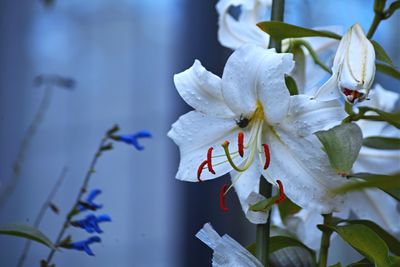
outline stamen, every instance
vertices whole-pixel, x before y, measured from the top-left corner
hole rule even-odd
[[[200,177],[203,170],[203,169],[207,163],[209,161],[205,160],[199,165],[199,167],[197,173],[197,178],[199,182],[203,182],[203,181]]]
[[[213,147],[211,147],[208,149],[207,156],[207,165],[209,172],[212,172],[210,173],[215,174],[215,172],[212,166],[212,155]]]
[[[225,204],[225,192],[227,191],[228,187],[228,185],[226,184],[222,186],[220,190],[220,208],[225,212],[229,211],[228,210],[228,209]]]
[[[270,163],[270,153],[269,146],[266,144],[264,144],[262,145],[264,149],[265,159],[264,170],[265,170],[269,167]]]
[[[283,183],[279,180],[277,180],[278,185],[279,189],[279,196],[277,200],[275,202],[276,204],[280,204],[281,203],[285,200],[285,196],[284,192]]]
[[[240,156],[243,157],[244,153],[244,136],[243,132],[239,132],[238,135],[238,151]]]
[[[246,170],[246,168],[244,169],[242,169],[236,166],[231,157],[228,146],[230,145],[229,141],[226,141],[221,145],[224,149],[225,154],[228,161],[233,168],[234,169],[239,172],[242,172]]]

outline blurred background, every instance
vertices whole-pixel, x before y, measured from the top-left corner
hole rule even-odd
[[[102,155],[89,188],[100,188],[104,193],[97,198],[104,206],[102,212],[110,215],[114,222],[103,224],[102,243],[93,245],[96,256],[91,258],[82,252],[64,251],[55,255],[55,262],[60,266],[210,266],[212,252],[194,236],[204,223],[211,222],[221,234],[227,233],[243,244],[250,244],[254,238],[254,227],[245,220],[235,194],[229,194],[227,200],[230,212],[225,214],[219,210],[219,187],[228,181],[228,177],[200,184],[184,183],[174,179],[179,160],[178,149],[166,135],[172,123],[181,115],[190,110],[176,92],[172,79],[173,75],[190,67],[195,59],[199,59],[211,72],[221,75],[224,64],[231,51],[220,46],[217,39],[217,14],[215,8],[216,1],[205,0],[199,1],[171,0],[148,1],[144,0],[48,0],[44,1],[0,0],[0,192],[15,185],[15,189],[6,200],[0,203],[0,224],[15,222],[32,223],[39,209],[64,166],[68,167],[66,178],[54,200],[60,209],[60,216],[48,211],[39,229],[54,239],[60,228],[66,212],[73,203],[91,159],[104,132],[116,122],[121,126],[121,133],[131,133],[145,128],[153,133],[153,140],[144,140],[145,151],[139,152],[127,145],[116,144],[114,150]],[[332,25],[342,25],[345,29],[357,22],[367,29],[373,17],[373,0],[333,0],[313,1],[287,0],[285,18],[287,22],[310,27]],[[12,166],[24,136],[45,94],[45,88],[34,86],[35,76],[51,74],[72,78],[76,82],[73,89],[54,87],[43,119],[27,150],[18,181],[12,180]],[[400,63],[400,17],[398,13],[389,20],[382,22],[374,38],[381,43],[396,64]],[[0,266],[15,266],[24,244],[24,240],[0,235]],[[38,261],[48,255],[48,249],[41,245],[33,244],[25,266],[38,266]],[[379,74],[375,80],[387,89],[399,91],[399,82]],[[83,231],[71,229],[71,233],[76,241],[88,237]],[[348,249],[339,241],[335,241],[337,254]]]

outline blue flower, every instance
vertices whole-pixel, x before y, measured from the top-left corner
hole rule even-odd
[[[89,245],[93,243],[97,243],[101,242],[101,238],[97,236],[92,236],[86,240],[74,242],[68,244],[64,246],[64,247],[81,251],[85,251],[88,255],[94,256],[95,255],[89,246]]]
[[[117,136],[116,135],[115,140],[125,142],[125,143],[133,145],[136,149],[140,151],[144,149],[144,147],[143,146],[139,144],[138,139],[145,138],[151,138],[152,136],[152,134],[150,132],[146,131],[142,130],[144,131],[139,131],[134,134],[124,135]]]
[[[102,192],[100,189],[92,189],[85,200],[79,203],[78,208],[79,211],[92,210],[94,211],[103,207],[103,205],[97,204],[92,201]]]
[[[98,233],[102,233],[103,231],[99,228],[99,223],[104,222],[111,222],[111,217],[106,214],[103,214],[97,217],[93,214],[88,214],[85,219],[74,221],[71,222],[71,225],[84,229],[89,233],[94,233],[94,232]]]

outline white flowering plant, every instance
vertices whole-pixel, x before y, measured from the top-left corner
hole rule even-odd
[[[221,45],[232,50],[220,77],[207,70],[206,63],[195,59],[192,66],[174,76],[173,80],[178,93],[193,110],[181,116],[172,126],[167,135],[179,146],[180,160],[176,176],[181,181],[201,183],[229,174],[231,181],[220,189],[220,206],[223,213],[229,210],[225,195],[235,191],[245,217],[256,229],[256,237],[253,243],[241,244],[226,234],[220,236],[208,222],[195,236],[213,250],[212,266],[238,267],[285,266],[302,266],[337,267],[344,266],[344,259],[327,260],[332,253],[332,240],[336,235],[360,254],[360,260],[347,266],[400,267],[400,112],[398,108],[400,94],[386,89],[374,81],[377,71],[400,80],[400,71],[382,46],[372,38],[381,23],[390,18],[400,7],[400,1],[374,0],[374,16],[368,31],[355,22],[347,31],[336,25],[306,28],[284,22],[285,0],[219,0],[215,7],[218,14],[218,39]],[[32,240],[50,248],[49,254],[39,263],[44,267],[55,267],[54,255],[62,250],[78,250],[94,256],[92,245],[101,241],[103,223],[112,222],[111,215],[97,213],[103,206],[95,199],[103,191],[88,186],[100,156],[111,150],[116,142],[130,144],[138,151],[145,150],[139,139],[151,138],[153,134],[144,130],[129,134],[118,135],[119,127],[114,125],[102,138],[73,203],[69,210],[54,242],[37,229],[47,209],[59,212],[52,200],[61,182],[57,182],[33,225],[13,224],[0,226],[0,234],[22,237],[28,239],[17,265],[23,267]],[[13,165],[13,180],[18,180],[26,149],[42,118],[49,100],[51,86],[47,86],[47,92]],[[74,81],[60,76],[39,76],[36,82],[71,89]],[[76,241],[68,232],[74,227],[91,234],[88,238]],[[0,191],[0,205],[9,195]],[[238,13],[232,15],[232,6]],[[66,175],[64,170],[59,180]]]
[[[228,236],[220,237],[208,223],[196,235],[214,251],[212,266],[327,266],[331,238],[335,233],[364,257],[353,266],[400,266],[400,241],[398,237],[400,229],[399,193],[400,185],[400,113],[395,111],[399,94],[384,89],[374,81],[376,71],[389,75],[396,79],[400,79],[400,73],[382,46],[372,39],[380,23],[389,18],[400,6],[400,0],[388,5],[385,0],[375,0],[374,7],[375,16],[367,34],[357,22],[342,34],[338,26],[305,28],[283,22],[284,0],[220,0],[216,6],[219,16],[218,39],[222,45],[233,50],[220,77],[208,71],[197,59],[189,69],[173,76],[179,94],[194,110],[180,117],[173,125],[168,135],[180,148],[180,161],[176,178],[183,181],[204,182],[230,173],[231,184],[222,186],[220,193],[220,203],[222,211],[228,211],[224,196],[235,189],[244,213],[250,223],[256,224],[256,241],[245,248]],[[231,7],[240,7],[238,17],[231,14]],[[342,266],[340,261],[335,266]]]

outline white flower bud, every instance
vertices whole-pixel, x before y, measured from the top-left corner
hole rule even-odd
[[[332,77],[321,87],[316,96],[320,99],[329,100],[339,96],[338,92],[344,95],[346,100],[350,103],[361,102],[367,97],[375,76],[375,52],[372,43],[368,40],[359,24],[355,24],[348,30],[341,40],[335,56],[332,69],[333,73]]]

